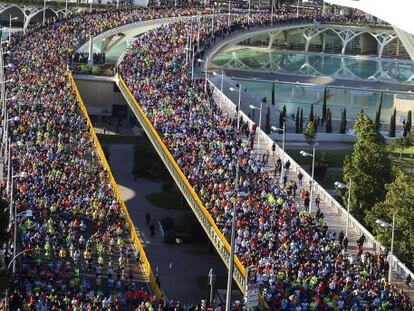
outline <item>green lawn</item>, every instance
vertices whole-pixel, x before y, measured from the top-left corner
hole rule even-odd
[[[328,167],[342,167],[346,155],[352,154],[352,147],[347,149],[331,150],[316,150],[316,160],[318,157],[318,153],[319,155],[323,152],[327,154],[327,161]],[[285,151],[295,160],[295,161],[301,165],[305,164],[306,165],[311,165],[312,158],[304,157],[300,154],[301,149],[289,149]],[[303,150],[310,153],[312,152],[305,148]]]
[[[159,192],[151,193],[146,195],[147,200],[152,204],[157,207],[165,209],[170,209],[175,210],[186,209],[186,208],[182,203],[182,196],[180,192],[173,191],[171,192]]]

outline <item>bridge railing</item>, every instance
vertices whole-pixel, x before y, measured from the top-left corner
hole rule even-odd
[[[139,238],[134,225],[131,219],[120,192],[114,178],[99,141],[93,127],[93,125],[90,119],[85,106],[76,85],[71,72],[68,72],[69,79],[74,91],[81,110],[87,122],[87,126],[94,142],[96,150],[98,154],[100,160],[106,172],[110,182],[116,198],[119,203],[124,214],[127,222],[129,226],[130,237],[134,244],[135,248],[139,251],[140,255],[140,259],[142,263],[146,276],[148,279],[152,291],[159,299],[162,295],[157,283],[150,264]]]
[[[195,192],[180,168],[163,142],[161,138],[123,80],[119,75],[116,80],[118,86],[125,99],[147,135],[149,139],[176,183],[189,205],[222,259],[228,268],[230,253],[230,245],[218,228],[215,222]],[[233,277],[243,294],[245,293],[246,283],[246,272],[244,267],[237,256],[234,257],[235,267]]]
[[[328,206],[338,213],[342,217],[346,224],[347,216],[347,210],[329,193],[315,180],[313,184],[314,195],[320,194],[319,195],[322,201],[326,202]],[[365,227],[355,218],[350,213],[349,220],[349,228],[355,230],[360,235],[364,234],[368,244],[373,251],[384,251],[385,249]],[[225,106],[236,115],[236,104],[224,94],[213,82],[209,81],[210,86],[214,89],[214,93],[221,99],[218,104],[222,106],[222,109]],[[413,280],[414,278],[414,273],[394,255],[393,256],[392,265],[398,277],[405,278],[410,274]],[[284,157],[285,161],[289,160],[291,164],[290,168],[296,173],[302,172],[303,176],[303,183],[311,185],[311,175],[306,172],[296,161],[285,152]],[[272,147],[274,141],[261,129],[257,128],[256,131],[260,137],[261,143],[265,143]],[[250,127],[254,123],[245,113],[241,111],[241,116],[244,122],[248,123]],[[282,148],[276,143],[276,148],[275,153],[282,159],[283,152]]]

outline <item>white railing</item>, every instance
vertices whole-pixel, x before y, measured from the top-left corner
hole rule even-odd
[[[343,218],[346,224],[347,212],[345,208],[330,194],[319,184],[314,180],[314,194],[319,194],[321,201],[325,202],[328,206],[339,214]],[[380,244],[370,232],[351,215],[349,217],[349,228],[355,230],[358,235],[362,235],[364,233],[367,243],[373,251],[384,251],[385,247]],[[214,92],[213,93],[220,97],[220,101],[216,103],[222,108],[224,106],[229,110],[234,112],[234,117],[236,114],[236,106],[219,88],[215,86],[213,82],[209,81],[210,86],[214,88]],[[408,269],[405,264],[400,261],[396,256],[393,256],[392,265],[399,278],[406,278],[409,273],[414,280],[414,273]],[[306,183],[311,184],[311,176],[291,157],[285,152],[284,157],[285,161],[289,160],[291,164],[291,169],[298,174],[300,170],[303,175],[303,182]],[[261,143],[265,143],[271,146],[275,143],[276,147],[275,153],[280,157],[282,157],[283,150],[278,144],[278,143],[272,140],[265,132],[258,128],[256,130],[260,138]],[[244,122],[249,123],[249,129],[254,122],[242,111],[239,112]]]

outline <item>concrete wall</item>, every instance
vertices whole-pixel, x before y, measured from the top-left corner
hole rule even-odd
[[[97,116],[101,115],[106,116],[111,115],[113,110],[113,105],[118,105],[125,106],[127,105],[121,93],[114,91],[115,83],[112,79],[106,79],[94,80],[87,76],[83,77],[79,77],[79,75],[75,75],[75,81],[76,83],[82,98],[87,108],[89,114]]]

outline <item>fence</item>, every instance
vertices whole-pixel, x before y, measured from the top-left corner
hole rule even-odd
[[[79,92],[75,83],[71,72],[68,72],[69,79],[72,85],[81,110],[83,114],[86,119],[88,128],[90,133],[92,137],[98,154],[101,162],[104,168],[107,173],[115,195],[119,203],[127,221],[130,229],[130,237],[133,242],[136,249],[140,252],[142,265],[143,265],[145,273],[149,281],[151,289],[155,295],[159,298],[162,296],[158,285],[155,279],[150,263],[147,258],[143,247],[140,241],[134,225],[130,217],[117,185],[113,176],[109,165],[107,161],[88,114]]]
[[[335,211],[346,221],[347,217],[347,213],[346,209],[321,186],[314,180],[313,186],[314,195],[319,194],[321,201],[325,201],[329,207]],[[385,248],[377,241],[376,241],[374,236],[356,219],[351,214],[349,217],[349,228],[355,230],[360,235],[364,233],[367,243],[373,251],[384,251]],[[393,268],[398,276],[401,278],[406,278],[409,273],[414,280],[414,273],[408,269],[405,264],[400,261],[395,255],[393,255],[392,264]],[[219,104],[223,107],[224,105],[236,114],[236,106],[220,89],[215,86],[213,82],[209,81],[210,86],[214,88],[214,94],[220,97]],[[297,173],[301,171],[303,175],[303,183],[311,183],[311,176],[291,157],[285,152],[283,156],[285,161],[289,160],[291,164],[291,168]],[[258,128],[256,131],[260,137],[261,143],[265,143],[271,146],[274,142],[265,132]],[[250,127],[254,123],[244,112],[240,111],[240,114],[244,121],[248,123]],[[276,149],[275,153],[282,158],[283,150],[276,142]]]
[[[218,228],[215,222],[189,183],[187,179],[172,156],[148,118],[120,76],[116,80],[119,88],[124,96],[130,107],[140,123],[146,134],[170,173],[191,208],[222,259],[228,268],[230,253],[230,245]],[[235,267],[233,277],[242,292],[245,293],[245,282],[246,271],[237,256],[234,257]]]

